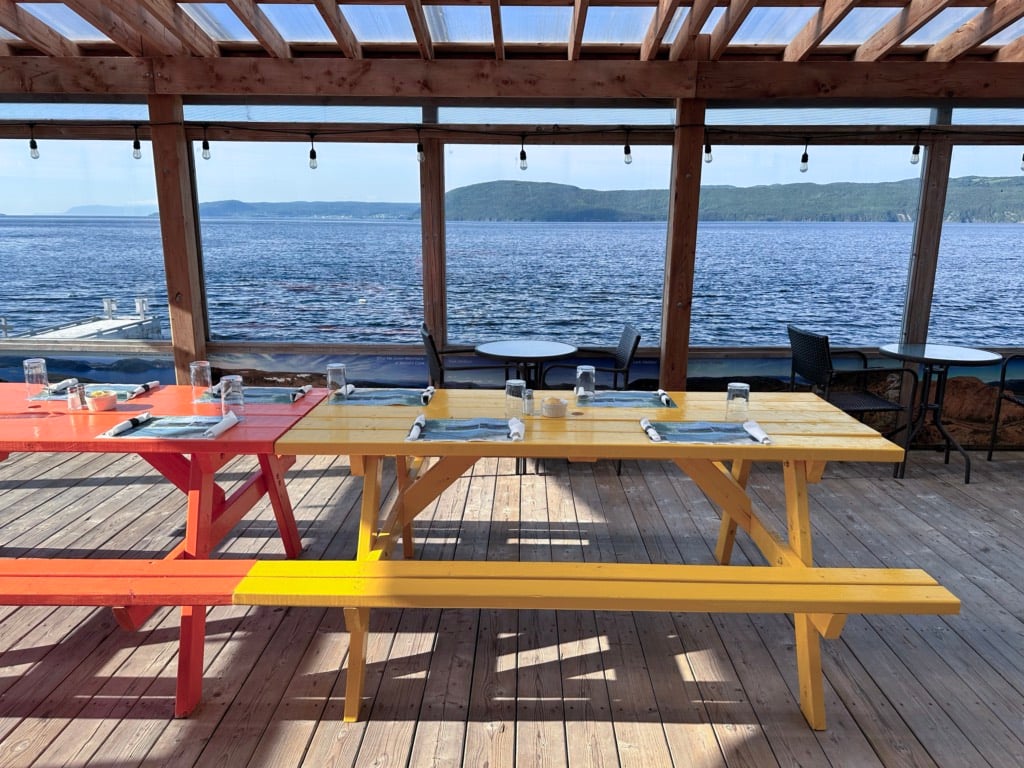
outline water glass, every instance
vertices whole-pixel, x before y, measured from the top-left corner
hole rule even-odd
[[[577,404],[595,396],[596,392],[596,374],[595,367],[591,365],[578,365],[576,371],[576,378],[575,393]]]
[[[222,416],[226,416],[229,412],[234,413],[237,418],[242,419],[245,413],[245,405],[243,384],[241,375],[227,375],[220,378],[221,400],[221,406]]]
[[[23,364],[27,393],[27,399],[31,400],[48,389],[49,385],[45,358],[32,358],[23,360]]]
[[[200,360],[190,363],[190,381],[192,389],[192,396],[193,402],[200,402],[204,394],[208,392],[212,385],[212,371],[209,361]]]
[[[506,381],[505,392],[505,416],[507,419],[516,418],[521,418],[523,414],[523,406],[525,393],[527,388],[525,380],[521,379],[510,379]]]
[[[732,382],[727,385],[726,416],[726,420],[733,422],[741,422],[746,421],[749,417],[749,409],[750,389],[749,384],[738,382]]]
[[[339,399],[345,399],[347,394],[346,365],[339,363],[331,363],[327,365],[326,383],[330,398]]]

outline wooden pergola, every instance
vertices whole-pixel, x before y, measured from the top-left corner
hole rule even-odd
[[[467,130],[437,123],[438,109],[445,106],[672,107],[676,116],[674,128],[632,128],[628,137],[634,144],[672,144],[672,157],[660,361],[661,386],[682,390],[686,382],[702,150],[710,137],[717,143],[919,144],[925,146],[921,201],[911,261],[903,333],[904,342],[926,338],[952,147],[956,144],[1024,144],[1024,126],[953,126],[954,106],[1024,107],[1024,0],[693,0],[529,0],[520,6],[498,0],[363,0],[359,3],[228,0],[224,5],[151,0],[73,0],[38,3],[0,2],[0,100],[37,102],[146,101],[149,123],[91,124],[80,121],[0,122],[2,138],[150,139],[153,145],[175,365],[181,378],[191,360],[208,356],[192,141],[280,140],[272,125],[195,124],[184,120],[184,106],[193,103],[349,104],[418,106],[424,116],[417,125],[348,126],[343,137],[324,140],[422,142],[421,189],[425,320],[446,339],[443,146],[449,140],[467,141]],[[708,106],[847,106],[931,107],[933,118],[926,126],[845,126],[706,126]],[[546,126],[472,126],[472,142],[509,143],[527,135],[531,143],[621,144],[624,126],[592,126],[584,133]],[[615,9],[647,23],[644,33],[616,35],[594,20]],[[526,29],[561,28],[557,41],[512,25],[512,12],[536,15]],[[458,38],[448,23],[466,14],[479,33]],[[325,132],[325,125],[290,125],[290,130],[307,136]]]

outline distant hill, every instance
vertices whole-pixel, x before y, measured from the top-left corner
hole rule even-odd
[[[69,216],[96,217],[142,217],[155,215],[157,211],[156,205],[126,205],[122,206],[108,205],[84,205],[70,208],[63,214]]]
[[[304,201],[275,203],[260,202],[250,203],[234,200],[200,203],[200,215],[210,217],[277,218],[288,217],[350,219],[406,219],[418,217],[420,207],[418,203],[396,203],[344,202],[308,202]]]

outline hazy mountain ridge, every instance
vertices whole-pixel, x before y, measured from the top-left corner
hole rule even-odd
[[[916,178],[893,182],[816,184],[810,183],[764,185],[749,187],[714,185],[701,187],[699,218],[704,221],[912,221],[916,219],[920,184]],[[668,189],[596,191],[557,183],[513,181],[492,181],[459,188],[446,193],[446,219],[456,221],[666,221],[668,206]],[[243,202],[235,199],[200,204],[200,215],[213,218],[309,218],[401,220],[417,219],[420,209],[419,203],[381,203],[350,201]],[[1008,223],[1024,222],[1024,177],[985,177],[969,176],[950,180],[945,210],[945,221]],[[68,210],[67,215],[98,216],[126,215],[124,206],[81,206]]]

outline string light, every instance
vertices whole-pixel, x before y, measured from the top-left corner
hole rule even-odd
[[[30,157],[33,159],[39,159],[40,155],[37,142],[34,136],[34,126],[30,126],[30,142],[29,140]]]
[[[204,160],[209,160],[211,157],[210,145],[207,136],[207,129],[204,125],[203,132],[203,138],[201,146],[202,151],[201,155]]]
[[[416,147],[417,157],[417,161],[421,164],[425,162],[426,158],[424,146],[421,140],[420,132],[417,128],[417,143]]]
[[[134,128],[135,137],[134,137],[132,148],[132,157],[137,160],[142,159],[141,144],[138,134],[138,127],[137,124]]]
[[[704,146],[703,162],[707,163],[711,163],[713,159],[711,143],[706,139]]]
[[[918,140],[915,142],[910,159],[910,163],[913,165],[919,164],[921,157],[921,152],[920,139],[918,136]]]
[[[314,143],[315,139],[315,135],[310,133],[310,139],[311,145],[309,153],[309,169],[315,169],[318,167],[317,156]]]
[[[521,150],[519,154],[519,168],[524,171],[528,169],[527,156],[525,149],[525,136],[523,136],[521,143]]]
[[[629,132],[627,129],[626,134],[626,139],[624,147],[624,163],[627,165],[631,164],[633,160],[631,151],[631,147],[629,141]]]
[[[805,144],[804,152],[801,157],[799,169],[800,173],[806,173],[809,167],[809,163],[808,144]]]

